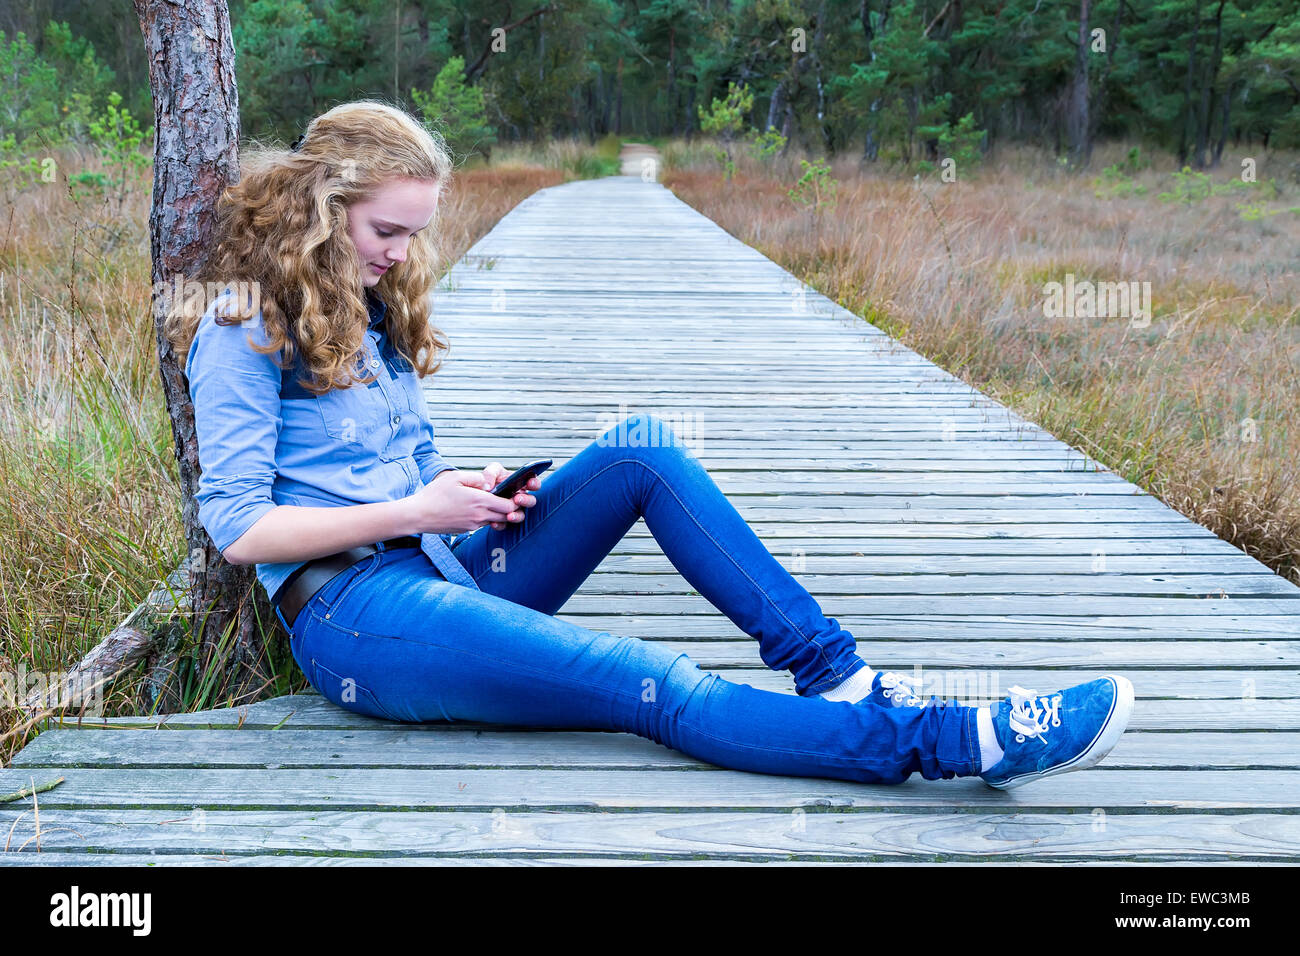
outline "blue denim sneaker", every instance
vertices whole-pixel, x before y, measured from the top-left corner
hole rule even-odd
[[[928,704],[916,694],[915,679],[895,672],[878,672],[874,675],[871,689],[863,700],[879,706],[894,707],[903,706],[924,707]]]
[[[991,787],[1007,790],[1056,773],[1088,768],[1098,763],[1112,748],[1127,726],[1134,705],[1134,691],[1131,682],[1122,676],[1107,675],[1042,697],[1017,686],[1010,687],[1010,697],[999,702],[992,715],[995,735],[1004,752],[1004,758],[980,776]]]

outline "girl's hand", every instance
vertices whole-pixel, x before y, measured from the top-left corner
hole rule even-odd
[[[511,473],[498,462],[494,462],[483,468],[483,489],[488,492]],[[535,496],[527,494],[527,490],[536,490],[540,488],[541,476],[535,476],[510,500],[521,508],[532,507],[536,502]],[[488,522],[496,531],[505,530],[507,522],[511,524],[522,522],[524,518],[523,510],[512,510],[506,516],[506,521]]]
[[[483,490],[484,477],[480,474],[449,469],[443,471],[404,501],[409,503],[413,533],[458,533],[476,530],[487,524],[500,525],[514,509],[512,502]]]

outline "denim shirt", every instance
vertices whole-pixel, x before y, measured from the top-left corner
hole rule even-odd
[[[266,347],[261,311],[242,323],[220,326],[214,321],[219,307],[230,299],[228,288],[212,302],[200,322],[184,367],[194,412],[201,471],[195,496],[199,518],[218,549],[223,552],[277,504],[316,507],[343,506],[394,500],[413,494],[445,470],[456,470],[438,454],[418,375],[393,347],[382,325],[387,306],[369,289],[365,290],[370,317],[359,374],[378,373],[375,381],[315,396],[295,381],[302,368],[300,355],[293,368],[281,370],[274,362],[277,353],[259,354],[249,347],[249,340]],[[476,589],[473,578],[451,554],[452,534],[421,534],[421,547],[445,580]],[[271,600],[292,572],[306,562],[256,563],[256,574]]]

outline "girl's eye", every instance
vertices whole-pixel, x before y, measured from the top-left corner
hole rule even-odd
[[[389,237],[393,235],[393,232],[386,232],[377,230],[377,234],[381,237]]]

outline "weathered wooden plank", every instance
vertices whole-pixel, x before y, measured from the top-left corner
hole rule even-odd
[[[1145,574],[1089,571],[1082,568],[1072,574],[1038,575],[1027,573],[944,574],[938,572],[910,574],[821,574],[791,569],[789,557],[782,561],[804,587],[820,600],[836,597],[876,598],[881,595],[955,595],[1016,593],[1020,595],[1146,595],[1168,597],[1228,594],[1229,599],[1268,595],[1300,600],[1293,585],[1275,574]],[[625,573],[616,575],[592,575],[582,586],[579,593],[586,596],[625,595],[640,597],[682,597],[696,594],[689,581],[676,574]]]
[[[1003,507],[1080,508],[1098,498],[1119,498],[1114,507],[1150,514],[1157,520],[1169,520],[1169,510],[1154,497],[1135,494],[1127,482],[1096,472],[1056,473],[1052,472],[991,474],[979,472],[963,473],[914,472],[898,474],[869,471],[817,474],[794,472],[769,476],[757,471],[718,471],[711,476],[724,494],[750,498],[750,502],[779,504],[817,512],[826,507],[921,508],[930,505],[936,511],[950,506],[947,499],[964,499],[978,507]],[[931,502],[926,499],[936,495],[940,500]]]
[[[1146,699],[1136,706],[1129,725],[1130,729],[1179,732],[1218,730],[1223,731],[1300,730],[1300,700],[1269,698],[1242,699]],[[81,721],[82,729],[94,729],[96,725],[120,728],[166,726],[267,728],[276,726],[281,721],[295,729],[330,728],[407,728],[418,730],[439,726],[442,722],[397,722],[356,714],[325,702],[314,704],[303,703],[304,694],[292,698],[291,716],[281,716],[273,722],[264,718],[242,717],[236,711],[213,716],[181,715],[158,717],[131,717]],[[789,692],[777,675],[764,675],[758,671],[750,671],[756,681],[770,682],[774,692]],[[984,682],[989,686],[1003,683],[996,673]],[[1262,676],[1244,675],[1245,679],[1264,680]],[[727,674],[719,669],[718,674],[727,680]],[[554,730],[575,729],[566,727],[550,727]],[[503,725],[485,725],[484,728],[496,728]],[[265,715],[273,712],[262,710],[256,713]],[[46,729],[56,726],[55,722],[49,722]],[[981,679],[976,675],[975,687]]]
[[[1234,641],[1257,639],[1263,644],[1273,643],[1282,660],[1300,646],[1295,640],[1277,640],[1297,637],[1294,615],[1178,615],[1114,614],[1092,617],[1050,611],[1026,615],[987,613],[929,615],[922,610],[908,614],[877,614],[852,611],[834,615],[841,625],[867,643],[890,642],[890,646],[902,647],[901,641],[917,641],[913,646],[940,650],[946,642],[980,641],[990,648],[990,653],[1003,653],[996,641],[1009,641],[1008,648],[1026,647],[1025,642],[1039,640],[1074,644],[1096,640],[1098,650],[1113,641],[1135,639],[1163,643],[1185,640],[1194,646],[1190,652],[1202,656],[1230,648]],[[745,633],[717,613],[677,617],[678,624],[663,615],[590,613],[575,613],[562,609],[555,617],[592,630],[605,630],[653,640],[680,639],[688,646],[746,639]],[[1177,648],[1167,647],[1163,653],[1171,654]]]
[[[546,812],[515,810],[496,812],[320,812],[312,815],[272,810],[236,812],[208,809],[182,816],[154,810],[48,810],[50,831],[41,838],[42,849],[66,854],[105,847],[137,854],[181,852],[206,855],[356,853],[409,855],[415,852],[446,859],[474,854],[658,855],[837,857],[868,861],[940,856],[969,860],[1070,860],[1120,856],[1172,861],[1187,857],[1209,859],[1241,856],[1278,861],[1300,861],[1300,816],[1289,813],[1204,814],[1048,813],[949,813],[827,812],[798,808],[798,812],[690,813]]]
[[[923,561],[948,557],[987,560],[1043,557],[1071,561],[1087,558],[1091,563],[1100,551],[1109,567],[1114,560],[1150,560],[1156,563],[1166,558],[1191,559],[1208,556],[1214,567],[1224,567],[1218,556],[1247,557],[1249,568],[1265,567],[1221,539],[1211,535],[1186,538],[1153,536],[1120,538],[1074,537],[1052,539],[991,537],[877,538],[822,537],[798,534],[799,541],[792,541],[794,533],[776,534],[770,524],[755,529],[773,554],[783,549],[787,555],[797,545],[809,561],[816,556],[832,559],[855,560],[876,557]],[[621,556],[651,556],[662,560],[662,549],[641,520],[610,552],[606,560],[613,560]]]
[[[596,403],[591,397],[601,383],[597,380],[587,382],[585,373],[572,367],[565,382],[566,392],[557,394],[549,406],[536,409],[537,420],[585,413],[624,417],[644,412],[668,419],[690,413],[692,417],[711,412],[743,424],[763,419],[775,426],[792,421],[814,421],[826,426],[821,430],[828,434],[835,430],[835,421],[827,412],[851,415],[856,431],[868,440],[877,440],[877,428],[899,422],[909,424],[934,419],[960,424],[1013,425],[1025,427],[1025,441],[1067,448],[1039,427],[996,406],[967,389],[934,386],[923,381],[875,380],[857,403],[885,404],[899,411],[897,419],[887,414],[885,408],[861,412],[847,400],[839,398],[840,387],[823,396],[801,397],[797,381],[770,383],[785,396],[766,401],[766,393],[725,392],[734,400],[728,403],[716,393],[690,394],[687,382],[678,389],[678,396],[690,395],[689,399],[657,393],[645,393],[619,382],[619,394]],[[516,401],[520,390],[485,374],[465,370],[451,377],[449,359],[435,376],[441,380],[440,387],[426,387],[425,392],[434,420],[457,421],[460,416],[445,415],[444,403],[466,405],[465,414],[483,418],[499,410],[483,401],[504,390],[514,391]],[[545,379],[530,383],[543,395],[548,394]],[[845,422],[842,417],[839,423],[842,441]],[[822,441],[827,435],[816,435],[815,440]],[[585,385],[587,392],[575,391]]]
[[[928,421],[902,422],[873,426],[872,431],[877,438],[886,437],[897,442],[911,438],[928,441],[943,441],[946,433],[952,435],[951,442],[959,444],[963,435],[971,435],[982,441],[1028,441],[1033,429],[1030,425],[997,422],[945,424],[943,417],[936,416]],[[590,434],[593,440],[604,431],[587,422],[562,423],[543,419],[522,421],[517,413],[513,419],[473,421],[434,419],[439,436],[500,436],[502,421],[510,421],[512,434],[521,438],[540,440]],[[820,432],[828,437],[836,437],[834,425],[825,422],[819,430],[813,422],[804,428],[799,420],[788,420],[774,427],[772,416],[756,416],[752,423],[732,422],[710,422],[706,439],[719,441],[742,438],[779,441]]]
[[[1181,730],[1184,725],[1169,726],[1179,720],[1198,727],[1272,726],[1269,721],[1298,728],[1293,714],[1300,711],[1299,682],[1287,672],[1271,671],[1232,672],[1220,671],[1154,673],[1124,669],[1123,674],[1133,682],[1138,703],[1130,727]],[[918,678],[922,696],[956,700],[971,707],[1001,700],[1015,684],[1043,693],[1062,689],[1116,671],[1112,666],[1079,671],[980,669],[946,670],[928,667],[904,669],[903,673]],[[731,682],[746,684],[763,690],[794,695],[791,676],[763,668],[755,652],[754,667],[705,669]],[[1284,737],[1278,742],[1294,745],[1300,738]]]
[[[838,521],[872,525],[871,533],[879,526],[964,523],[970,525],[996,525],[1010,527],[1056,523],[1063,527],[1089,523],[1090,516],[1102,523],[1128,522],[1139,527],[1150,525],[1162,529],[1177,525],[1156,509],[1148,509],[1127,497],[1112,496],[1113,506],[1102,503],[1090,509],[1066,496],[1046,495],[1037,497],[1025,495],[1007,501],[990,496],[970,496],[949,508],[928,508],[924,496],[918,495],[909,507],[905,500],[898,506],[876,507],[871,495],[804,495],[790,494],[774,497],[733,493],[727,496],[737,511],[757,525],[781,521],[796,523],[800,526]],[[1199,533],[1203,536],[1210,533],[1202,528]]]
[[[768,524],[785,520],[802,527],[819,522],[829,524],[835,519],[853,521],[860,524],[883,525],[942,523],[950,514],[952,522],[1005,525],[1058,523],[1065,526],[1086,523],[1091,515],[1104,522],[1129,522],[1139,526],[1168,527],[1171,523],[1158,509],[1126,496],[1117,496],[1089,508],[1091,501],[1068,496],[1021,496],[1003,499],[992,496],[950,496],[951,506],[938,505],[922,494],[910,499],[905,496],[880,496],[885,499],[878,507],[875,496],[842,494],[831,496],[810,496],[817,502],[810,505],[799,500],[801,496],[792,494],[773,498],[733,493],[727,496],[737,511],[753,515],[756,524]],[[1015,521],[1019,516],[1026,516],[1023,522]]]
[[[716,867],[721,863],[731,867],[807,867],[811,860],[802,858],[771,859],[765,858],[737,859],[733,856],[717,854],[698,859],[600,856],[578,857],[539,857],[437,856],[419,855],[418,851],[386,856],[327,856],[304,854],[263,855],[259,854],[196,855],[181,853],[138,854],[101,851],[84,853],[52,851],[37,854],[29,848],[27,852],[0,853],[0,866],[101,866],[112,867],[157,866],[167,867],[200,866],[206,867],[297,866],[347,867],[420,866],[432,867],[463,866],[603,867],[624,866],[659,867]],[[1210,859],[1198,860],[1178,859],[1179,867],[1255,867],[1294,866],[1288,861]],[[983,867],[989,864],[982,860],[936,862],[931,859],[873,861],[873,867]],[[1070,866],[1151,866],[1148,860],[1070,860]],[[861,868],[862,859],[818,859],[814,861],[820,866]],[[1016,860],[1018,867],[1060,867],[1062,860]]]
[[[929,782],[916,775],[900,784],[887,786],[808,777],[801,778],[728,770],[533,770],[524,775],[512,769],[354,769],[345,767],[322,769],[117,769],[45,768],[44,775],[65,777],[63,784],[40,795],[42,808],[91,807],[130,809],[153,806],[216,809],[329,808],[477,808],[632,809],[711,808],[879,807],[944,809],[959,812],[993,808],[1056,808],[1093,807],[1168,812],[1187,810],[1295,810],[1300,807],[1300,770],[1126,770],[1101,767],[1046,778],[1012,791],[997,791],[974,777]],[[14,791],[27,784],[32,771],[0,768],[0,791]]]
[[[1096,464],[1079,457],[1068,459],[1053,451],[1040,453],[1026,450],[1030,443],[973,444],[960,442],[958,448],[898,447],[853,450],[829,444],[814,453],[803,449],[796,455],[780,448],[766,449],[755,447],[737,449],[729,442],[724,445],[707,444],[697,451],[688,444],[688,449],[711,471],[751,471],[769,469],[774,458],[782,461],[782,467],[790,471],[814,471],[821,456],[834,456],[827,461],[845,471],[870,472],[995,471],[999,469],[1074,475],[1102,471]],[[482,438],[448,439],[444,457],[453,458],[459,455],[497,455],[503,451],[500,439]],[[546,450],[558,468],[597,439],[567,438],[564,445],[548,445]],[[511,444],[507,454],[522,454],[521,450]]]
[[[1044,496],[1034,501],[1021,497],[1019,506],[993,498],[970,497],[962,508],[927,509],[919,496],[912,508],[875,509],[870,496],[811,496],[811,506],[795,495],[776,496],[733,494],[728,497],[736,511],[754,525],[784,524],[819,534],[829,533],[838,525],[846,538],[856,529],[844,523],[870,524],[870,536],[906,528],[998,526],[992,530],[1008,529],[1002,536],[1021,528],[1057,527],[1065,537],[1079,525],[1124,526],[1153,532],[1150,536],[1167,536],[1172,532],[1185,532],[1187,537],[1212,536],[1211,532],[1190,522],[1173,520],[1157,511],[1132,506],[1128,498],[1117,498],[1114,510],[1101,503],[1094,510],[1079,506],[1055,507],[1067,500],[1057,496]],[[754,528],[766,534],[768,528]],[[1104,500],[1105,496],[1097,496],[1092,500]]]
[[[1237,733],[1265,730],[1275,733],[1300,729],[1294,700],[1258,700],[1248,706],[1238,701],[1150,701],[1136,713],[1130,725],[1131,730],[1178,733],[1218,731]],[[397,728],[412,732],[433,732],[445,728],[442,722],[398,723],[351,713],[323,702],[318,708],[296,704],[291,717],[272,720],[253,717],[242,720],[233,716],[220,716],[185,722],[178,720],[183,715],[165,715],[158,717],[113,718],[111,723],[88,720],[82,722],[82,729],[125,729],[144,730],[164,727],[202,730],[241,727],[249,729],[269,729],[281,724],[299,730],[333,730],[366,731]],[[495,733],[505,725],[456,722],[456,727]],[[71,720],[61,723],[50,721],[44,729],[73,726]],[[1263,761],[1266,766],[1285,765],[1287,760],[1279,758]],[[1188,765],[1206,767],[1214,765],[1208,761]],[[573,728],[551,727],[546,730],[564,730]],[[967,704],[984,703],[972,698]]]
[[[431,408],[438,409],[445,394],[452,400],[475,398],[517,399],[520,392],[561,395],[581,403],[587,394],[601,396],[610,408],[626,405],[628,415],[636,411],[634,400],[697,407],[721,398],[748,399],[754,404],[791,405],[799,392],[783,381],[765,382],[738,378],[712,382],[688,371],[674,375],[661,368],[650,382],[636,369],[623,370],[604,366],[585,368],[577,379],[571,366],[524,368],[506,378],[486,360],[451,359],[448,354],[439,370],[425,381],[425,393]],[[827,384],[825,393],[807,398],[807,402],[836,401],[837,395],[860,396],[862,404],[882,401],[899,402],[903,409],[919,412],[931,401],[942,411],[952,407],[988,408],[994,401],[961,381],[914,377],[878,377]],[[1042,431],[1036,440],[1070,448]]]
[[[413,732],[406,726],[399,728],[301,730],[213,729],[184,733],[174,727],[152,731],[91,732],[72,728],[46,730],[21,752],[10,767],[43,772],[48,767],[117,768],[235,767],[272,769],[314,767],[478,767],[639,769],[701,767],[698,761],[644,738],[627,733],[498,729],[486,734],[465,724],[430,723]],[[1153,731],[1128,730],[1105,760],[1106,768],[1300,769],[1300,733],[1293,731]],[[1133,675],[1139,694],[1149,687],[1147,675]],[[1005,679],[1025,683],[1022,675],[1010,675]]]
[[[963,514],[942,522],[937,515],[924,521],[882,521],[873,523],[867,531],[868,538],[951,539],[995,539],[1003,541],[1017,541],[1023,538],[1053,538],[1140,537],[1150,540],[1164,538],[1181,542],[1199,537],[1219,539],[1206,529],[1186,521],[1127,522],[1121,517],[1112,521],[1074,522],[969,522]],[[762,538],[769,539],[821,536],[862,540],[863,531],[840,520],[809,518],[805,521],[785,510],[768,510],[752,508],[742,497],[732,502],[738,511]]]
[[[944,447],[944,442],[884,443],[872,448],[851,449],[831,439],[818,448],[782,449],[776,441],[768,449],[754,444],[743,448],[731,440],[715,441],[711,435],[678,433],[678,442],[711,471],[743,473],[768,471],[777,460],[785,471],[796,473],[815,471],[823,455],[830,456],[820,466],[829,471],[856,474],[963,472],[996,472],[991,464],[1004,462],[1007,471],[1070,477],[1097,474],[1115,479],[1120,477],[1084,457],[1067,457],[1038,443],[1015,441],[972,442],[955,441]],[[536,448],[556,463],[556,468],[600,440],[605,422],[598,427],[561,437],[519,437],[504,444],[500,438],[489,435],[448,434],[444,441],[439,427],[439,444],[447,446],[443,456],[451,460],[461,456],[522,454],[524,449]]]
[[[1101,596],[1061,593],[1027,594],[984,594],[959,592],[946,594],[901,594],[848,596],[832,594],[816,595],[825,615],[838,617],[852,613],[893,614],[897,613],[968,614],[1053,614],[1084,617],[1127,614],[1208,615],[1295,614],[1300,621],[1300,601],[1293,597],[1253,596],[1220,597],[1216,592],[1197,597]],[[712,614],[717,610],[700,595],[618,594],[586,594],[581,590],[562,607],[565,613],[665,615]]]
[[[788,548],[776,556],[791,573],[820,576],[961,574],[965,575],[1094,574],[1229,575],[1223,571],[1219,554],[1112,553],[1108,548],[1098,547],[1099,553],[995,554],[883,554],[876,552],[859,555],[823,552],[800,548],[795,558]],[[593,573],[611,575],[680,574],[664,554],[612,552],[602,560]],[[1229,574],[1246,576],[1275,575],[1265,565],[1255,562],[1255,568],[1236,568]]]

